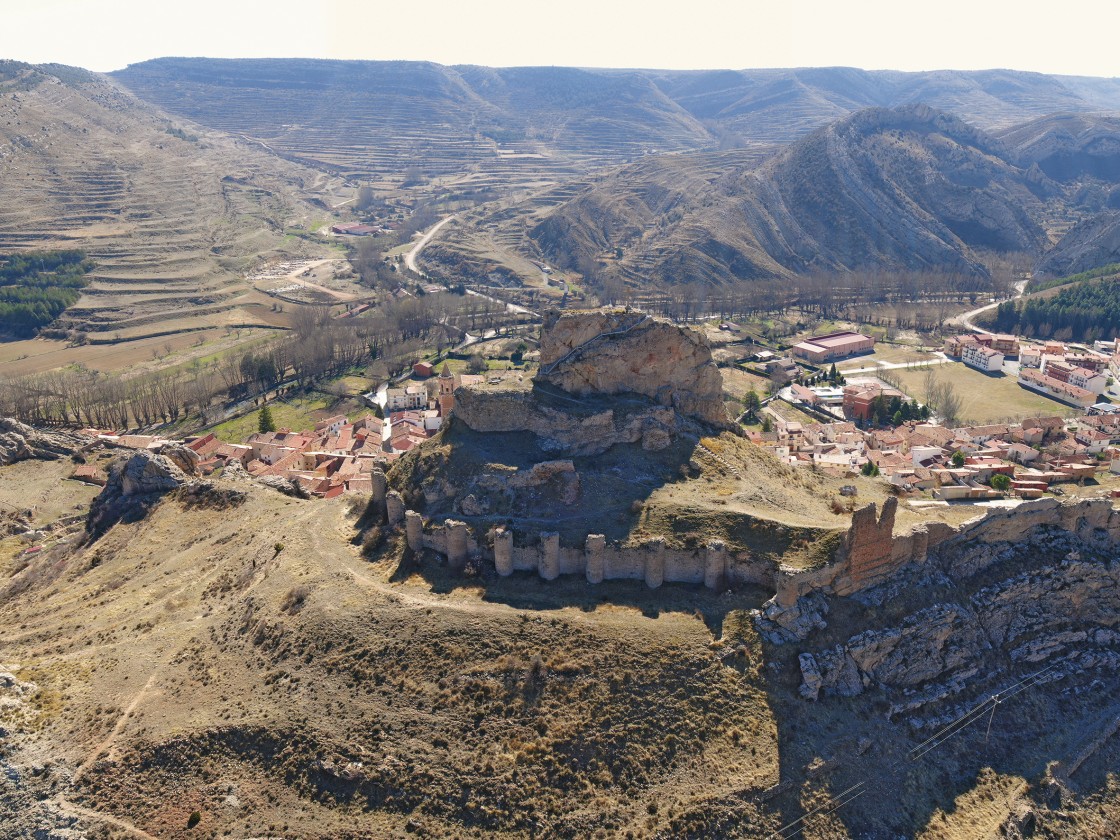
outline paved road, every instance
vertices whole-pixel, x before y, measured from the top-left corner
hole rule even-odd
[[[427,277],[426,273],[419,269],[416,260],[421,251],[428,245],[434,236],[443,226],[456,217],[456,214],[451,214],[442,219],[426,232],[405,255],[404,260],[407,268],[422,277]],[[509,312],[515,314],[526,314],[536,318],[539,314],[525,308],[473,290],[467,290],[467,294],[477,296],[504,305]]]
[[[1027,279],[1014,284],[1015,294],[1010,298],[994,302],[946,320],[947,325],[957,324],[972,332],[991,334],[991,331],[978,326],[971,320],[981,313],[994,309],[1007,300],[1011,300],[1021,297],[1024,293]]]

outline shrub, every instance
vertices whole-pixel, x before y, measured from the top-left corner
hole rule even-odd
[[[201,819],[201,815],[199,811],[193,811],[190,815],[187,822],[187,828],[192,829],[199,823]]]
[[[371,554],[381,546],[384,540],[384,533],[381,527],[377,526],[373,526],[365,532],[362,545],[363,554],[367,556]]]
[[[300,585],[291,589],[285,596],[281,603],[280,608],[283,612],[295,613],[304,605],[311,589],[306,585]]]

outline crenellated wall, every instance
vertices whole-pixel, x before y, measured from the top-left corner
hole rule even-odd
[[[888,583],[906,569],[937,561],[949,575],[976,574],[990,553],[953,550],[963,545],[1026,542],[1039,527],[1057,528],[1089,543],[1120,545],[1120,514],[1107,499],[1062,502],[1054,498],[1027,502],[1012,508],[987,508],[984,514],[957,527],[935,521],[896,536],[893,532],[898,501],[890,496],[879,513],[875,503],[855,512],[849,529],[830,563],[820,568],[791,570],[715,541],[693,549],[674,548],[658,537],[640,545],[622,545],[608,541],[603,535],[589,534],[581,546],[561,545],[559,534],[548,531],[520,546],[509,528],[497,526],[484,535],[474,533],[466,522],[451,519],[426,525],[420,513],[405,509],[402,497],[394,491],[382,493],[375,475],[374,502],[379,502],[391,526],[403,526],[411,550],[428,549],[444,556],[452,568],[463,568],[470,559],[489,561],[503,578],[517,571],[535,572],[548,581],[564,575],[583,575],[590,584],[610,580],[642,580],[652,589],[667,583],[703,584],[711,590],[748,583],[772,589],[776,593],[765,609],[765,620],[777,635],[802,636],[820,623],[809,600],[818,595],[847,596]]]
[[[703,584],[714,591],[735,584],[756,584],[773,588],[778,571],[774,563],[758,560],[743,552],[731,552],[721,540],[696,549],[674,549],[659,538],[637,546],[624,546],[609,542],[603,535],[588,534],[584,546],[563,546],[557,533],[547,532],[528,545],[516,545],[514,531],[504,527],[496,527],[483,540],[476,536],[465,522],[449,519],[439,524],[425,524],[421,515],[411,509],[398,514],[390,491],[382,504],[386,514],[398,516],[397,524],[403,524],[408,546],[414,551],[430,550],[444,556],[452,568],[463,568],[469,559],[478,558],[492,562],[498,574],[504,577],[519,571],[535,572],[548,581],[563,575],[583,575],[590,584],[607,580],[642,580],[652,589],[667,583]]]

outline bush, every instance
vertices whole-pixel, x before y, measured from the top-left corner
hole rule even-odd
[[[193,811],[190,815],[187,822],[187,828],[192,829],[199,823],[201,819],[201,815],[199,811]]]
[[[364,555],[368,556],[377,550],[382,544],[384,540],[384,533],[381,527],[377,526],[372,526],[364,535],[362,545],[362,551]]]

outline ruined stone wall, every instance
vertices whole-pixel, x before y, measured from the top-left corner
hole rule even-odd
[[[543,533],[536,543],[517,545],[513,531],[503,527],[497,528],[487,537],[473,533],[466,523],[449,519],[437,525],[424,525],[422,515],[410,510],[401,517],[409,547],[415,550],[426,549],[444,556],[452,568],[462,568],[471,558],[491,561],[499,575],[507,576],[516,571],[533,571],[548,581],[563,575],[583,575],[591,584],[609,580],[642,580],[653,589],[667,583],[704,584],[708,589],[718,590],[728,585],[743,583],[773,585],[777,570],[771,565],[731,551],[719,541],[696,549],[668,548],[660,538],[639,546],[621,546],[609,543],[602,535],[588,535],[583,547],[561,545],[558,533]]]
[[[874,585],[888,577],[910,560],[909,550],[901,549],[896,553],[892,536],[898,501],[893,496],[886,499],[880,516],[876,517],[876,505],[872,504],[854,512],[850,529],[845,539],[843,549],[846,553],[846,568],[843,575],[834,584],[839,594],[846,594]]]
[[[851,527],[833,563],[816,570],[778,575],[775,587],[776,594],[764,610],[763,630],[775,641],[803,638],[821,624],[819,605],[813,599],[822,596],[848,596],[896,581],[904,570],[939,570],[953,579],[975,575],[1000,557],[999,547],[1010,545],[1029,545],[1032,537],[1049,528],[1090,545],[1115,548],[1120,545],[1120,514],[1107,499],[1064,502],[1051,498],[1027,502],[1012,508],[988,508],[984,514],[957,527],[934,522],[897,536],[892,533],[896,504],[893,498],[886,501],[881,517],[872,504],[854,514]]]

